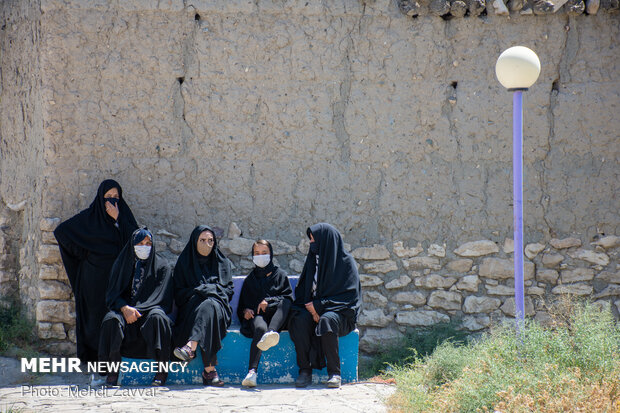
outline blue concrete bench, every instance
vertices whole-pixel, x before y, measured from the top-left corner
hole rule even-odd
[[[231,305],[233,309],[233,320],[227,334],[222,343],[222,348],[217,354],[218,361],[217,372],[226,383],[239,385],[247,373],[251,340],[242,335],[239,330],[240,324],[236,314],[241,288],[245,277],[233,277],[235,292]],[[293,383],[298,375],[294,345],[287,331],[281,331],[279,345],[263,353],[261,359],[258,371],[258,384]],[[354,382],[358,380],[358,361],[359,333],[357,329],[346,336],[339,338],[339,350],[341,362],[341,375],[343,382]],[[184,372],[171,372],[168,377],[167,384],[202,384],[201,373],[204,367],[199,350],[197,356],[189,364]],[[119,378],[119,384],[126,385],[149,385],[153,374],[130,372],[121,374]],[[318,373],[314,372],[313,376],[316,383],[327,379],[327,372],[325,368]],[[293,289],[298,281],[298,276],[289,276]],[[123,358],[124,361],[139,363],[145,360],[138,359]]]

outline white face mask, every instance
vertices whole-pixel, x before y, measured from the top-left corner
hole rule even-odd
[[[139,259],[144,260],[148,258],[150,254],[151,248],[151,246],[145,245],[136,245],[135,244],[134,249],[136,255]]]
[[[261,268],[262,268],[266,267],[269,263],[271,259],[269,254],[265,255],[256,255],[253,257],[253,261],[255,265]]]

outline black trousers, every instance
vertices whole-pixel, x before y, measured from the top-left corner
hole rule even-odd
[[[292,302],[288,299],[284,299],[279,303],[272,307],[268,307],[265,312],[261,312],[261,314],[256,314],[251,320],[242,320],[243,330],[250,330],[252,341],[250,350],[249,369],[253,369],[257,370],[261,358],[262,352],[256,345],[267,331],[274,331],[278,332],[285,326]]]
[[[295,347],[298,367],[302,370],[309,371],[323,368],[326,359],[327,370],[329,375],[340,375],[340,365],[338,337],[348,334],[354,327],[354,322],[352,323],[343,316],[335,312],[326,312],[320,316],[319,323],[314,322],[311,314],[305,309],[297,309],[292,313],[289,325],[289,332]]]
[[[122,355],[134,358],[149,358],[159,361],[166,361],[170,360],[172,332],[170,320],[161,308],[155,308],[145,313],[132,324],[128,324],[121,313],[110,311],[105,315],[101,327],[99,350],[99,361],[121,361]]]

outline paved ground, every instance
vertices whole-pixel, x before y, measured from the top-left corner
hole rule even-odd
[[[88,387],[88,376],[78,373],[34,376],[22,374],[18,360],[0,357],[0,412],[11,410],[25,412],[50,410],[68,412],[76,411],[133,412],[154,412],[158,411],[193,412],[198,408],[205,412],[337,412],[387,412],[384,401],[396,390],[391,385],[368,383],[347,384],[338,389],[327,389],[322,386],[312,386],[306,389],[296,389],[292,386],[266,385],[253,390],[244,389],[239,386],[229,386],[219,389],[197,386],[175,386],[158,388],[148,387],[120,387],[116,388]]]

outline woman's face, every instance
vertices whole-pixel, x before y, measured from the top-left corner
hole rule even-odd
[[[120,197],[118,189],[115,187],[109,190],[104,194],[104,198],[114,198],[119,199]]]
[[[270,255],[270,252],[268,246],[263,244],[254,244],[253,249],[253,254],[254,256],[259,255]]]
[[[147,235],[144,239],[137,244],[135,245],[144,246],[142,245],[152,246],[152,241],[150,237],[148,236]]]
[[[214,234],[207,230],[202,232],[199,236],[197,243],[197,250],[199,254],[206,257],[211,253],[215,241]]]

